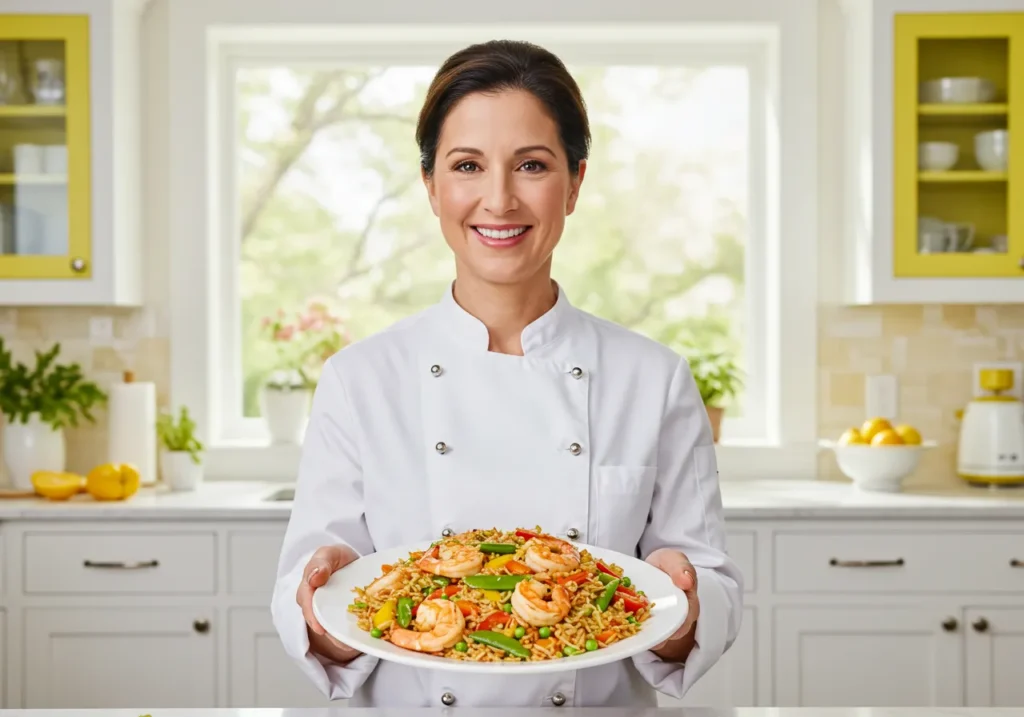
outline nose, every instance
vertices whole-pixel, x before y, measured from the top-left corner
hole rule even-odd
[[[484,204],[486,210],[495,215],[503,215],[517,208],[518,202],[515,196],[513,181],[509,173],[496,171],[490,174],[485,191]]]

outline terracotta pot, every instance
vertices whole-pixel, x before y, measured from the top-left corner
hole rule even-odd
[[[724,412],[724,408],[718,407],[706,406],[706,410],[710,421],[713,433],[713,439],[715,443],[719,443],[721,424]]]

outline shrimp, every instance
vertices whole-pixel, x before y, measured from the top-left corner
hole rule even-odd
[[[417,563],[418,567],[426,572],[451,578],[461,578],[478,573],[482,567],[485,557],[478,547],[453,544],[448,544],[435,547],[423,555]]]
[[[415,624],[416,629],[391,628],[390,641],[396,646],[413,651],[433,653],[440,652],[453,646],[461,640],[465,626],[465,618],[456,603],[445,600],[436,599],[423,601],[418,607]]]
[[[525,551],[524,563],[536,572],[550,572],[554,573],[574,570],[579,567],[581,558],[578,550],[568,542],[549,536],[532,538]]]
[[[384,592],[398,588],[406,577],[407,573],[406,568],[400,567],[396,567],[373,581],[364,591],[365,595],[372,597]]]
[[[517,584],[510,601],[514,614],[522,621],[532,626],[538,627],[554,625],[566,617],[571,609],[571,600],[568,592],[561,586],[550,587],[535,580],[525,580]]]

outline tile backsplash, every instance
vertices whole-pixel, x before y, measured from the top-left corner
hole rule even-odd
[[[860,424],[865,418],[864,386],[867,375],[892,374],[898,378],[900,420],[916,425],[925,437],[939,442],[940,446],[926,456],[909,485],[955,486],[955,448],[959,425],[954,413],[971,398],[971,366],[976,361],[1024,360],[1024,306],[918,306],[850,307],[823,305],[819,307],[818,435],[836,437],[847,427]],[[48,348],[59,340],[64,361],[78,361],[86,372],[102,385],[118,380],[124,370],[132,370],[139,381],[155,381],[160,405],[167,404],[170,378],[168,335],[158,327],[167,325],[152,310],[69,308],[0,309],[0,333],[21,360],[31,360],[33,350]],[[68,431],[68,462],[70,470],[85,470],[105,458],[106,432],[105,412],[100,410],[97,423]],[[90,338],[90,321],[97,316],[113,320],[113,338],[97,340]],[[821,479],[844,480],[830,454],[823,452],[818,460]]]

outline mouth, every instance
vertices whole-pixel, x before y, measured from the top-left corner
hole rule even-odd
[[[528,225],[473,225],[472,228],[478,239],[487,246],[507,248],[519,244],[528,236],[532,226]]]

